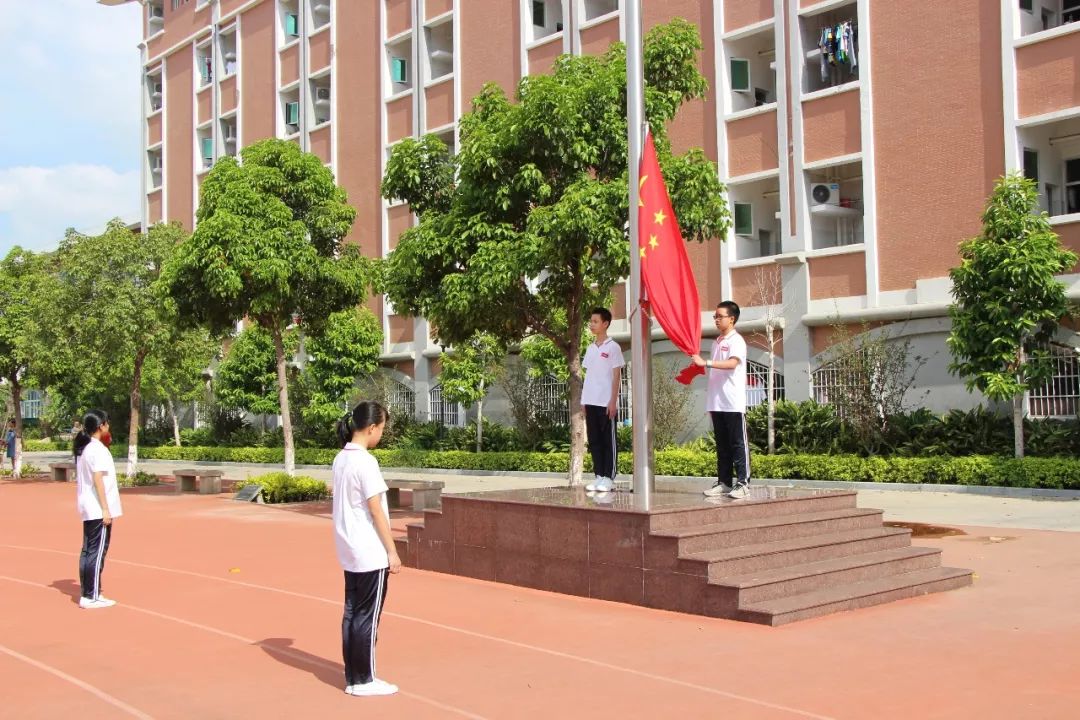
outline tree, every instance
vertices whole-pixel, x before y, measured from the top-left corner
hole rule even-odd
[[[462,344],[478,332],[488,332],[506,346],[534,334],[547,338],[559,349],[568,373],[571,446],[569,474],[570,484],[581,484],[585,426],[580,407],[582,376],[580,340],[591,307],[598,305],[629,271],[625,46],[616,43],[603,57],[561,56],[550,75],[530,76],[520,81],[513,104],[496,85],[487,85],[473,101],[472,111],[460,121],[460,153],[452,159],[435,137],[399,142],[388,162],[382,188],[383,197],[408,201],[421,222],[403,233],[387,262],[386,290],[397,311],[430,319],[442,345]],[[649,31],[644,43],[645,107],[684,238],[702,241],[724,236],[730,221],[715,167],[699,149],[673,156],[665,129],[683,103],[704,96],[707,82],[696,66],[701,45],[696,27],[680,19]]]
[[[450,353],[443,355],[440,382],[444,399],[450,402],[463,404],[467,408],[476,403],[478,410],[476,424],[476,451],[481,453],[483,441],[483,400],[488,390],[500,377],[503,360],[506,356],[506,349],[495,337],[487,333],[478,333],[465,342],[453,348]]]
[[[783,332],[788,304],[783,301],[782,277],[780,268],[767,269],[758,267],[753,284],[753,304],[763,308],[764,330],[754,333],[753,340],[766,351],[768,359],[768,374],[766,382],[767,442],[767,454],[775,453],[775,411],[777,399],[777,392],[775,385],[777,351],[783,341]]]
[[[383,342],[382,328],[375,316],[368,309],[352,308],[330,315],[321,333],[305,340],[308,361],[302,377],[308,388],[310,402],[301,410],[306,423],[328,429],[348,410],[348,403],[357,388],[357,378],[369,376],[378,369]]]
[[[0,263],[0,377],[7,385],[16,425],[16,442],[13,469],[15,478],[21,477],[23,421],[21,406],[21,393],[30,373],[35,356],[32,350],[34,319],[32,300],[45,282],[46,264],[42,255],[15,246]]]
[[[356,216],[331,172],[316,155],[302,152],[294,143],[270,138],[241,150],[243,165],[231,157],[219,160],[202,184],[196,229],[191,237],[182,244],[166,272],[166,284],[183,317],[214,330],[225,330],[245,316],[270,333],[275,352],[278,399],[282,419],[286,473],[294,473],[295,455],[289,403],[285,331],[297,318],[315,336],[331,313],[359,305],[366,297],[373,274],[371,261],[361,257],[357,247],[342,243]]]
[[[220,341],[202,328],[183,330],[175,327],[166,344],[170,351],[161,356],[154,358],[155,362],[147,368],[150,396],[164,401],[168,410],[173,428],[174,445],[181,446],[177,406],[182,402],[195,401],[203,396],[206,386],[203,374],[222,347]]]
[[[241,409],[255,415],[277,415],[281,412],[277,373],[277,362],[274,340],[270,332],[256,324],[244,329],[231,343],[223,360],[218,367],[214,389],[216,397],[226,407]],[[281,340],[287,356],[295,354],[298,344],[297,334],[293,331],[286,331]]]
[[[1055,276],[1070,270],[1077,262],[1077,255],[1063,248],[1045,213],[1036,214],[1038,189],[1035,182],[1015,172],[997,180],[982,217],[983,229],[979,236],[960,244],[961,264],[950,271],[954,301],[949,310],[953,328],[947,342],[954,359],[949,370],[962,376],[969,391],[976,388],[995,401],[1013,401],[1014,453],[1017,458],[1024,456],[1024,397],[1027,391],[1044,383],[1053,373],[1048,347],[1060,320],[1070,310],[1063,285]]]
[[[85,401],[92,395],[118,397],[122,391],[127,395],[129,412],[127,475],[132,476],[137,472],[139,432],[144,373],[148,362],[166,357],[171,351],[169,343],[178,318],[160,293],[158,284],[162,268],[185,235],[179,224],[157,224],[144,234],[130,230],[120,219],[113,219],[100,236],[88,236],[69,230],[56,253],[57,267],[49,290],[41,294],[44,301],[37,304],[40,330],[39,347],[52,356],[51,379],[65,387],[68,395]]]

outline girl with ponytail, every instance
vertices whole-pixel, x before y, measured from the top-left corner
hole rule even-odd
[[[80,608],[97,609],[112,606],[116,602],[101,595],[101,577],[111,538],[114,519],[123,515],[113,459],[102,439],[109,437],[109,418],[103,410],[92,410],[84,416],[81,429],[74,438],[73,450],[76,460],[77,506],[83,521],[83,544],[80,556],[80,579],[81,589]]]
[[[343,447],[333,461],[333,523],[338,560],[344,570],[345,596],[342,630],[346,693],[356,696],[392,695],[399,690],[396,686],[376,677],[375,658],[378,625],[387,589],[388,574],[400,572],[401,561],[396,551],[390,528],[386,485],[376,459],[369,451],[379,444],[388,416],[387,409],[377,402],[361,402],[337,423],[337,433]]]

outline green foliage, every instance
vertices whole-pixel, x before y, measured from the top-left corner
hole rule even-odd
[[[1015,399],[1049,379],[1053,371],[1048,346],[1062,317],[1070,311],[1063,284],[1055,277],[1075,267],[1077,255],[1063,248],[1045,213],[1036,213],[1038,197],[1037,183],[1015,172],[998,180],[983,215],[983,229],[981,235],[960,245],[961,264],[950,271],[955,302],[949,309],[953,327],[947,342],[954,359],[949,369],[963,377],[969,390],[977,389],[993,400]],[[1023,455],[1022,424],[1015,437],[1015,453]]]
[[[442,344],[456,345],[483,331],[507,345],[536,334],[547,338],[561,355],[570,386],[568,401],[574,426],[572,454],[581,457],[581,416],[576,406],[581,390],[580,343],[589,308],[600,304],[629,271],[625,46],[616,43],[602,57],[562,56],[551,73],[523,78],[512,103],[495,84],[485,86],[460,124],[459,154],[452,160],[432,141],[404,141],[394,148],[381,186],[384,198],[405,200],[420,216],[420,224],[404,232],[388,261],[385,290],[400,313],[429,318]],[[645,106],[684,238],[702,241],[725,236],[730,219],[715,166],[699,150],[674,158],[665,129],[683,103],[704,96],[707,82],[697,67],[701,44],[696,27],[682,19],[651,29],[644,41]]]
[[[271,333],[257,325],[249,325],[232,342],[224,359],[218,368],[214,390],[219,401],[226,407],[241,409],[256,415],[272,415],[280,413],[277,380],[276,353]],[[299,343],[296,332],[288,332],[282,337],[287,356],[293,356]]]
[[[691,407],[692,389],[676,381],[676,375],[682,367],[676,362],[661,362],[654,362],[652,369],[652,412],[654,448],[661,450],[673,447],[685,432]]]
[[[479,333],[456,346],[442,358],[442,367],[439,380],[445,400],[469,407],[483,400],[488,390],[497,380],[506,354],[505,347],[492,335],[485,333]]]
[[[218,161],[202,184],[196,229],[191,238],[182,243],[163,274],[164,284],[181,315],[192,323],[223,332],[246,315],[260,325],[273,339],[277,367],[283,368],[287,359],[282,341],[287,328],[297,317],[312,336],[319,335],[331,314],[361,304],[375,275],[371,261],[362,257],[357,246],[342,242],[355,220],[355,210],[348,205],[346,195],[319,158],[287,141],[268,138],[241,150],[243,165],[231,157]],[[282,370],[277,380],[283,419],[286,470],[291,472],[294,464],[291,414],[288,405],[288,386]]]
[[[284,472],[274,472],[250,478],[237,484],[234,490],[238,491],[247,485],[256,484],[262,485],[263,498],[265,502],[271,504],[323,500],[330,496],[330,489],[325,482],[306,476],[293,476]]]
[[[23,478],[35,475],[44,474],[44,470],[32,464],[24,462],[21,469],[21,475]],[[0,468],[0,477],[11,477],[13,473],[12,468]]]
[[[34,347],[34,334],[37,321],[33,300],[45,283],[47,262],[44,255],[15,247],[0,262],[0,375],[9,391],[21,386],[37,369],[37,353]],[[25,437],[20,403],[13,407],[17,431]]]
[[[118,485],[122,487],[130,487],[153,486],[159,484],[158,476],[152,473],[142,471],[138,471],[134,476],[122,475],[117,477]]]

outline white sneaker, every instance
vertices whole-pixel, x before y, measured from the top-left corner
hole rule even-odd
[[[80,607],[84,609],[97,609],[109,607],[115,605],[115,601],[100,597],[96,599],[93,599],[82,597],[79,602]]]
[[[732,490],[728,493],[728,497],[735,499],[746,499],[750,494],[750,487],[749,482],[744,482],[740,483],[736,483]]]
[[[397,694],[398,690],[397,686],[377,678],[366,684],[356,684],[346,688],[346,693],[355,696],[381,696]]]
[[[590,493],[597,491],[597,485],[599,481],[599,477],[592,482],[586,485],[585,490]]]
[[[604,493],[611,492],[614,488],[614,483],[612,479],[608,478],[600,478],[596,481],[596,485],[595,489],[597,493]]]
[[[720,497],[730,492],[729,488],[722,483],[718,482],[711,487],[703,491],[703,494],[708,497]]]

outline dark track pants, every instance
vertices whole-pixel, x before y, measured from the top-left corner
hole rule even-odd
[[[748,482],[750,462],[749,451],[744,414],[735,412],[710,412],[716,444],[717,464],[717,476],[719,482],[731,488],[733,476],[740,482]]]
[[[607,407],[585,405],[586,427],[588,443],[593,462],[594,475],[598,478],[604,477],[614,480],[616,472],[617,461],[616,429],[614,420],[608,417]]]
[[[83,542],[80,558],[80,579],[82,598],[97,599],[101,593],[101,577],[112,534],[112,525],[105,526],[102,519],[83,521]]]
[[[343,652],[346,685],[370,683],[375,677],[375,653],[378,625],[387,590],[388,568],[373,571],[357,573],[345,571],[345,600],[342,624]]]

